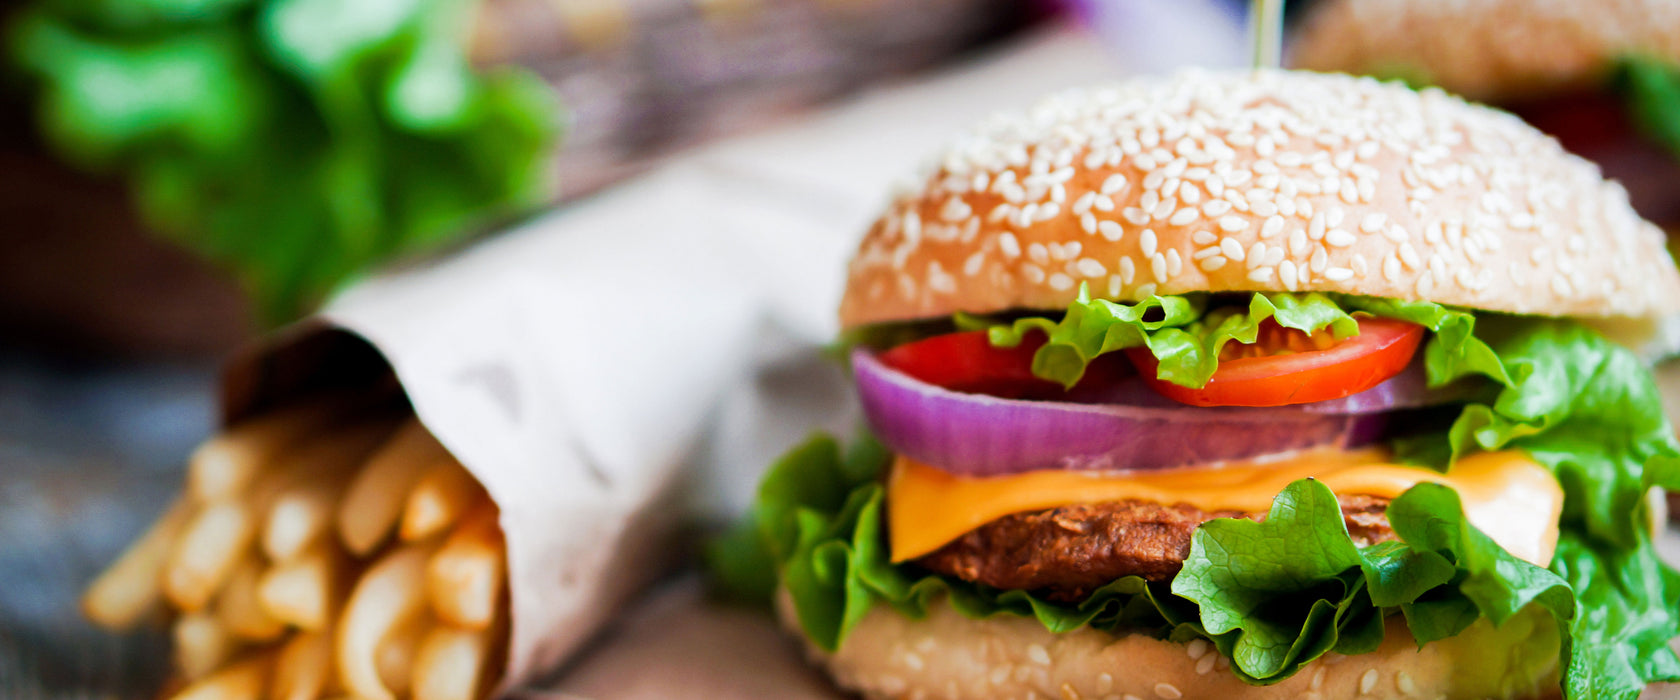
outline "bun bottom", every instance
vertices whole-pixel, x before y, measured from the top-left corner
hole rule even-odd
[[[1145,634],[1110,633],[1086,628],[1063,634],[1051,633],[1034,620],[1007,614],[980,620],[968,619],[940,601],[921,621],[908,618],[881,604],[874,607],[832,655],[807,645],[812,658],[826,667],[839,685],[870,698],[920,699],[1167,700],[1207,698],[1221,700],[1372,698],[1558,698],[1558,632],[1548,617],[1531,610],[1496,629],[1483,618],[1458,636],[1418,647],[1399,615],[1389,618],[1384,642],[1376,652],[1354,656],[1327,654],[1280,683],[1263,687],[1243,683],[1230,671],[1228,662],[1204,640],[1181,643],[1157,639]],[[784,624],[797,631],[790,599],[783,593],[777,605]]]

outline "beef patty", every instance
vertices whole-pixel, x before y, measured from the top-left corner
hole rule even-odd
[[[915,562],[934,572],[997,588],[1029,590],[1055,601],[1077,602],[1102,586],[1127,575],[1138,575],[1149,581],[1168,581],[1180,570],[1189,551],[1193,530],[1203,522],[1217,518],[1245,518],[1262,521],[1266,514],[1237,511],[1204,511],[1185,504],[1168,505],[1140,500],[1075,505],[1011,515],[989,522]],[[1385,514],[1389,499],[1370,496],[1338,496],[1349,532],[1359,547],[1395,539]]]

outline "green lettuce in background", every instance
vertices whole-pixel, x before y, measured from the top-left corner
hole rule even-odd
[[[1356,548],[1332,493],[1314,480],[1295,482],[1278,495],[1267,521],[1213,520],[1198,529],[1183,570],[1168,586],[1121,578],[1075,606],[1044,600],[1022,591],[999,591],[892,564],[884,535],[884,448],[865,436],[845,455],[831,438],[817,437],[773,465],[745,522],[709,549],[710,567],[724,591],[764,599],[779,585],[787,591],[806,636],[831,651],[874,604],[917,618],[942,599],[971,618],[1005,613],[1033,617],[1051,631],[1125,628],[1179,640],[1209,638],[1244,681],[1259,684],[1281,682],[1324,653],[1362,654],[1382,642],[1384,616],[1401,615],[1419,642],[1456,636],[1482,617],[1504,630],[1518,617],[1550,619],[1527,636],[1538,654],[1560,653],[1566,697],[1634,699],[1649,681],[1680,679],[1680,663],[1666,643],[1680,634],[1680,576],[1657,557],[1644,500],[1651,487],[1680,488],[1680,456],[1649,372],[1630,351],[1573,322],[1475,313],[1432,304],[1345,296],[1256,294],[1247,305],[1209,313],[1206,298],[1158,297],[1131,306],[1080,298],[1060,321],[1027,318],[993,328],[994,342],[1009,343],[1031,328],[1051,334],[1034,365],[1041,376],[1071,383],[1092,357],[1123,347],[1148,346],[1166,365],[1171,357],[1186,377],[1214,369],[1220,343],[1249,336],[1263,317],[1299,329],[1333,328],[1356,311],[1415,321],[1433,330],[1423,355],[1433,387],[1476,376],[1491,386],[1487,395],[1465,405],[1449,430],[1394,445],[1403,458],[1443,469],[1460,456],[1478,450],[1521,449],[1554,472],[1566,495],[1558,548],[1548,569],[1519,561],[1469,524],[1454,491],[1421,484],[1392,501],[1387,516],[1400,541]],[[1544,667],[1487,666],[1489,675],[1525,679]],[[1545,663],[1531,654],[1480,660],[1488,664]],[[1168,329],[1184,335],[1159,348],[1152,339]]]
[[[551,192],[545,166],[558,134],[559,109],[548,88],[533,76],[512,69],[476,73],[464,55],[474,2],[452,0],[40,0],[17,15],[7,34],[11,61],[33,80],[42,131],[65,157],[85,168],[119,173],[128,179],[147,225],[235,272],[269,322],[283,322],[306,312],[346,279],[390,258],[432,250],[544,201]]]
[[[1664,59],[1644,56],[1633,56],[1621,60],[1616,84],[1629,101],[1629,109],[1637,125],[1649,136],[1668,149],[1675,157],[1680,157],[1680,67]]]

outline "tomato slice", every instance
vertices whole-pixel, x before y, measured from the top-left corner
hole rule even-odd
[[[1309,403],[1345,397],[1373,387],[1404,370],[1414,355],[1425,331],[1422,326],[1400,320],[1359,317],[1359,335],[1336,342],[1275,326],[1263,328],[1257,343],[1250,345],[1226,344],[1217,370],[1204,388],[1194,389],[1157,379],[1158,360],[1145,348],[1133,348],[1125,351],[1147,383],[1159,393],[1182,403],[1198,406],[1232,406],[1265,407]]]
[[[994,347],[990,342],[986,330],[945,334],[895,347],[879,355],[882,363],[922,381],[955,391],[1016,399],[1052,400],[1065,398],[1068,393],[1059,384],[1034,376],[1031,369],[1034,354],[1047,340],[1042,332],[1029,333],[1015,348]],[[1112,384],[1120,377],[1132,374],[1132,370],[1125,361],[1115,362],[1105,356],[1091,363],[1076,389]]]

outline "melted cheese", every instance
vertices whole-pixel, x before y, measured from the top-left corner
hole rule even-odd
[[[1544,567],[1550,562],[1558,537],[1557,521],[1562,509],[1562,491],[1550,472],[1518,451],[1483,453],[1461,459],[1448,473],[1390,463],[1386,450],[1371,449],[1355,451],[1323,450],[1265,463],[1243,463],[1122,475],[1068,471],[1042,471],[999,477],[960,477],[899,456],[888,482],[887,500],[891,549],[895,563],[925,555],[986,523],[1007,515],[1075,504],[1134,499],[1171,504],[1184,503],[1203,510],[1269,511],[1274,496],[1291,482],[1308,477],[1317,478],[1338,494],[1358,494],[1394,498],[1418,483],[1431,482],[1449,486],[1458,492],[1470,522],[1515,556]]]

